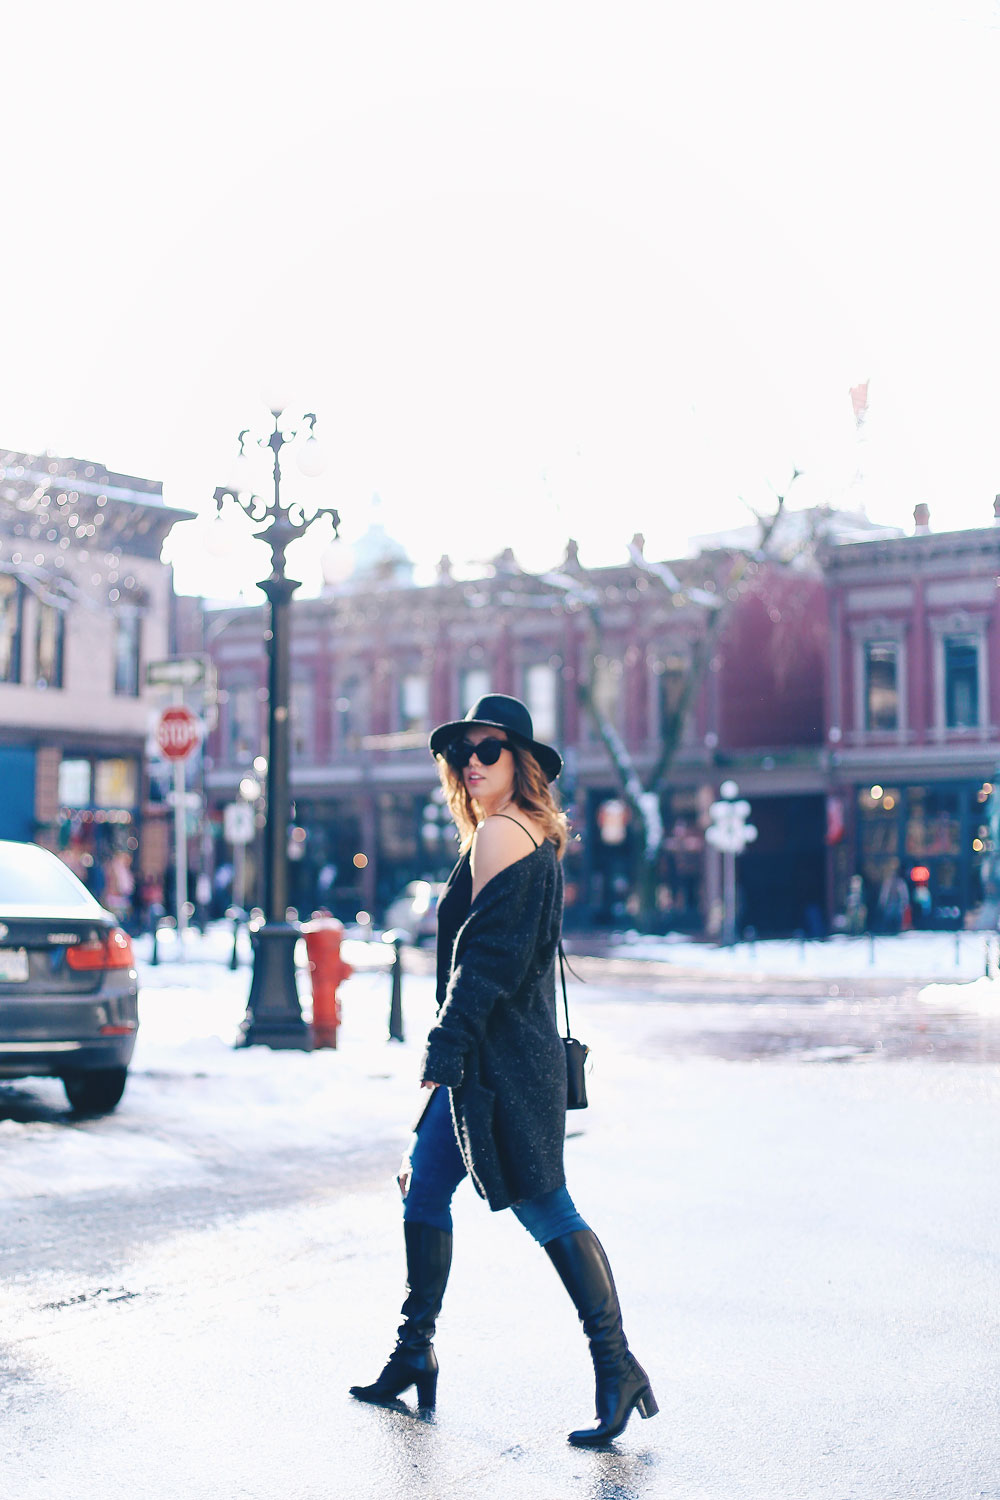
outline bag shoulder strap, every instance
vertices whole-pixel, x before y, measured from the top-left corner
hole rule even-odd
[[[565,970],[568,966],[576,979],[582,979],[572,969],[565,956],[563,945],[560,939],[558,950],[561,984],[564,1007],[566,1030],[566,1038],[570,1040],[571,1034],[568,1007],[567,989],[565,975]]]

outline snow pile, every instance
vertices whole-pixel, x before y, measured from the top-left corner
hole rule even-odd
[[[984,976],[964,984],[933,984],[922,988],[918,997],[921,1002],[940,1010],[959,1009],[989,1016],[1000,1016],[1000,979]]]

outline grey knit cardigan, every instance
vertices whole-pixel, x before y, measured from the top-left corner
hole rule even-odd
[[[482,888],[455,936],[446,991],[428,1038],[421,1073],[422,1080],[449,1086],[454,1123],[462,1155],[475,1188],[494,1211],[554,1190],[565,1184],[563,1157],[566,1103],[566,1062],[555,1013],[555,961],[560,935],[563,901],[562,869],[553,844],[548,841],[497,874]]]

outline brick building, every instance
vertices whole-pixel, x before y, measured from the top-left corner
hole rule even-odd
[[[153,702],[144,684],[145,661],[170,654],[173,598],[171,570],[159,560],[163,540],[173,523],[190,515],[164,506],[159,482],[115,473],[89,461],[2,451],[0,455],[0,837],[35,840],[58,850],[104,896],[102,876],[115,852],[126,855],[137,876],[165,869],[167,837],[165,808],[150,802],[146,748]]]
[[[860,874],[873,926],[885,882],[899,871],[913,922],[943,927],[969,922],[993,896],[988,819],[998,757],[1000,528],[933,534],[920,506],[913,536],[858,524],[818,551],[819,566],[751,565],[741,582],[661,796],[665,833],[658,874],[662,927],[695,933],[713,929],[719,893],[719,860],[703,841],[707,809],[724,779],[736,779],[760,836],[740,858],[740,923],[763,933],[832,930],[843,922],[851,876]],[[528,576],[505,554],[486,578],[455,581],[445,563],[433,585],[415,588],[399,551],[382,547],[346,582],[293,608],[293,792],[300,829],[292,892],[303,910],[322,899],[345,917],[360,908],[379,914],[410,878],[443,876],[454,856],[425,743],[429,726],[458,716],[485,690],[515,693],[529,702],[539,734],[559,742],[567,759],[561,789],[578,837],[567,856],[568,922],[618,926],[631,920],[634,839],[613,765],[579,700],[578,683],[594,659],[597,696],[643,775],[659,754],[660,703],[673,692],[707,616],[689,603],[678,604],[635,564],[581,571],[571,545],[560,578]],[[210,746],[205,782],[216,820],[255,756],[266,747],[266,670],[261,609],[220,613],[210,627],[220,687],[219,722]],[[721,588],[732,558],[723,546],[671,566],[686,585]],[[601,599],[599,640],[566,580],[577,574]]]
[[[826,707],[830,807],[829,882],[832,911],[843,911],[850,875],[862,876],[867,906],[877,925],[880,890],[898,874],[905,884],[915,925],[959,926],[989,897],[993,908],[989,822],[991,792],[1000,764],[1000,531],[999,527],[934,533],[926,506],[916,506],[914,535],[828,549],[823,561],[829,607]]]
[[[306,912],[321,902],[347,918],[360,908],[378,914],[411,878],[441,878],[454,860],[454,842],[435,795],[436,773],[425,746],[430,726],[461,715],[483,691],[512,692],[529,703],[538,735],[561,744],[567,759],[561,790],[578,837],[567,856],[568,920],[586,925],[629,921],[634,828],[621,815],[619,783],[607,752],[579,702],[578,685],[595,655],[597,696],[643,774],[658,759],[661,698],[673,692],[707,616],[690,602],[680,604],[635,564],[581,572],[571,545],[560,581],[524,574],[509,554],[498,559],[488,578],[455,581],[445,561],[434,584],[415,588],[397,550],[365,551],[354,576],[319,598],[298,600],[293,608],[292,779],[296,826],[291,886],[293,903]],[[736,774],[759,814],[762,838],[747,862],[745,917],[763,931],[801,926],[810,903],[825,908],[823,677],[826,614],[822,585],[813,573],[751,567],[697,701],[662,797],[666,834],[658,875],[663,926],[702,932],[719,889],[715,856],[704,852],[704,817],[722,778]],[[208,745],[205,785],[216,827],[218,864],[232,858],[222,839],[221,812],[266,744],[266,671],[262,608],[209,612],[204,640],[215,662],[219,688],[218,723]],[[671,565],[685,583],[718,590],[732,562],[723,550]],[[565,582],[578,575],[601,598],[600,640]]]

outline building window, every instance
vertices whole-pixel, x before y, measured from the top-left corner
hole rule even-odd
[[[417,806],[414,797],[405,794],[379,793],[377,800],[377,826],[379,847],[385,860],[397,865],[403,862],[416,860],[419,856],[418,839]],[[394,878],[402,883],[407,877],[407,871],[399,871]]]
[[[898,648],[895,643],[870,642],[865,645],[865,728],[872,731],[896,731],[899,727]]]
[[[336,729],[337,742],[341,749],[356,750],[361,747],[361,739],[367,733],[369,713],[369,697],[367,679],[352,676],[342,684],[339,696],[335,699]]]
[[[399,709],[399,726],[404,731],[417,731],[428,727],[429,711],[429,682],[425,675],[418,673],[406,673],[400,682]]]
[[[973,637],[945,637],[944,642],[945,712],[946,728],[961,729],[978,727],[980,720],[979,687],[979,642]]]
[[[459,716],[463,717],[481,697],[489,693],[491,689],[489,669],[477,667],[467,669],[461,672],[459,680]]]
[[[226,748],[228,764],[238,766],[247,765],[258,752],[259,746],[258,723],[258,699],[256,687],[245,684],[232,687],[228,690],[227,717],[228,732]]]
[[[905,852],[909,860],[928,860],[942,855],[950,857],[961,854],[961,825],[959,793],[954,790],[912,785],[908,790],[908,806],[905,833]]]
[[[622,701],[624,678],[624,668],[621,660],[599,657],[595,659],[592,692],[594,705],[601,719],[615,727],[618,725]]]
[[[653,738],[659,739],[664,726],[670,722],[680,707],[686,685],[689,668],[688,659],[682,655],[671,653],[653,661],[653,669],[655,681],[655,694],[654,703],[657,717],[653,729]],[[686,731],[691,728],[689,724],[684,726]]]
[[[94,766],[94,802],[98,807],[113,809],[133,809],[138,803],[138,790],[137,763],[131,759],[121,758],[98,759]]]
[[[63,670],[65,613],[63,609],[40,601],[37,607],[36,660],[36,683],[38,687],[53,688],[63,688]]]
[[[524,674],[524,698],[532,718],[535,737],[544,742],[552,742],[559,738],[558,715],[559,698],[558,694],[559,678],[557,670],[547,663],[528,666]]]
[[[291,685],[289,709],[290,709],[290,743],[291,755],[294,760],[309,762],[313,747],[313,698],[311,682],[307,679],[294,679]]]
[[[0,681],[11,682],[21,682],[21,649],[23,610],[23,586],[20,581],[7,574],[0,574]]]
[[[87,808],[91,802],[92,771],[91,762],[87,759],[67,759],[61,759],[58,771],[58,801],[60,806],[70,808]]]
[[[139,609],[135,604],[119,603],[115,619],[115,658],[114,691],[116,695],[138,697],[140,691],[141,617]]]

